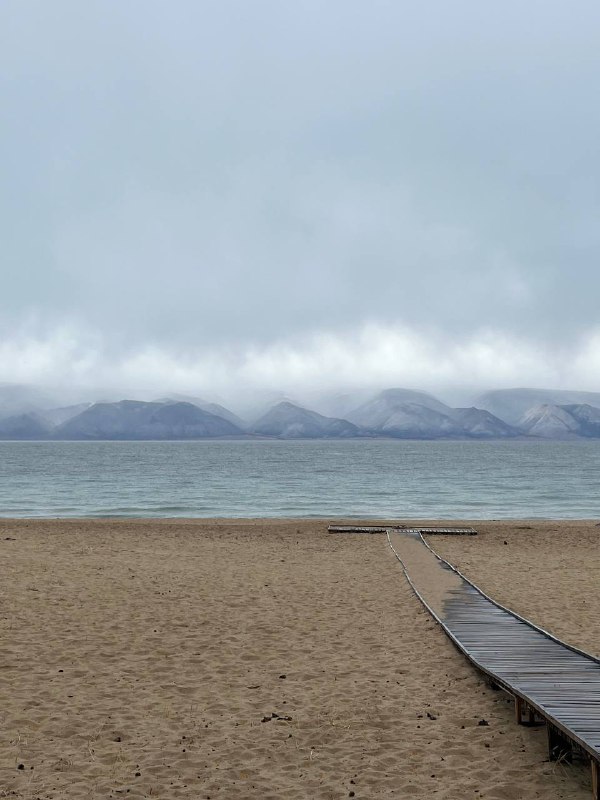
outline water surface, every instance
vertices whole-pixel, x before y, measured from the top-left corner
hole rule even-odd
[[[119,442],[0,442],[0,516],[64,516],[239,517],[243,516],[441,518],[600,518],[600,441],[557,442],[531,441],[508,442],[367,440],[353,441],[261,441]]]

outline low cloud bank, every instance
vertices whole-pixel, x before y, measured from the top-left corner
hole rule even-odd
[[[352,332],[321,331],[291,342],[282,340],[259,346],[240,343],[223,348],[174,349],[154,344],[135,349],[118,348],[105,342],[100,334],[67,325],[44,334],[23,329],[5,337],[0,343],[0,382],[37,385],[54,391],[67,401],[116,395],[146,397],[175,392],[217,397],[239,405],[242,393],[283,391],[298,397],[314,391],[377,389],[394,386],[419,388],[442,394],[519,386],[600,390],[600,329],[590,331],[576,343],[560,348],[490,330],[481,330],[450,340],[435,332],[418,332],[408,327],[367,324]]]

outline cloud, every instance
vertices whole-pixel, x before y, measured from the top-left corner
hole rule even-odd
[[[334,0],[330,3],[223,0],[219,2],[79,2],[5,2],[0,9],[0,85],[3,95],[0,147],[6,155],[0,191],[0,234],[3,244],[0,332],[5,378],[67,376],[76,384],[149,385],[152,375],[181,384],[224,386],[235,381],[290,386],[303,383],[409,383],[590,382],[591,332],[600,327],[599,296],[600,108],[593,95],[600,76],[596,37],[600,7],[589,0],[574,0],[575,5],[505,2],[493,8],[470,0],[446,3]]]
[[[34,384],[61,391],[64,396],[93,399],[99,389],[107,396],[150,397],[171,392],[218,396],[239,407],[241,397],[255,393],[282,391],[299,398],[318,391],[378,389],[394,386],[419,388],[443,394],[458,388],[474,392],[487,388],[526,386],[599,390],[600,330],[591,331],[576,346],[557,351],[532,340],[519,339],[487,329],[450,341],[432,331],[428,335],[406,327],[369,324],[348,332],[324,331],[290,341],[250,345],[241,342],[221,348],[187,350],[149,346],[116,353],[110,346],[105,346],[99,334],[68,325],[43,333],[22,330],[0,344],[0,381]]]

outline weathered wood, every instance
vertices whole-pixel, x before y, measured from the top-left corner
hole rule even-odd
[[[460,535],[477,535],[477,531],[472,528],[451,528],[447,527],[443,528],[438,527],[436,528],[427,528],[419,527],[418,530],[422,533],[429,535],[447,534]]]
[[[567,737],[563,735],[551,724],[547,724],[548,754],[550,760],[571,763],[573,759],[573,749],[572,744]]]
[[[388,531],[399,531],[409,533],[425,533],[428,535],[477,535],[477,531],[472,528],[425,528],[419,527],[409,528],[397,526],[374,526],[334,525],[328,525],[328,532],[333,533],[387,533]]]
[[[331,533],[366,533],[370,534],[377,533],[386,533],[388,528],[377,526],[340,526],[330,525],[327,530]]]
[[[515,715],[516,724],[520,725],[522,721],[522,707],[523,701],[521,697],[515,695],[514,699]]]

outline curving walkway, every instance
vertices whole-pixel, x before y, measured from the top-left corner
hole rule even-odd
[[[533,724],[539,718],[547,724],[550,757],[570,759],[575,751],[586,754],[591,759],[593,796],[600,800],[599,764],[600,760],[600,660],[567,645],[543,630],[496,603],[433,551],[418,532],[399,532],[388,528],[387,539],[416,594],[467,658],[490,678],[491,682],[514,696],[517,721]]]

